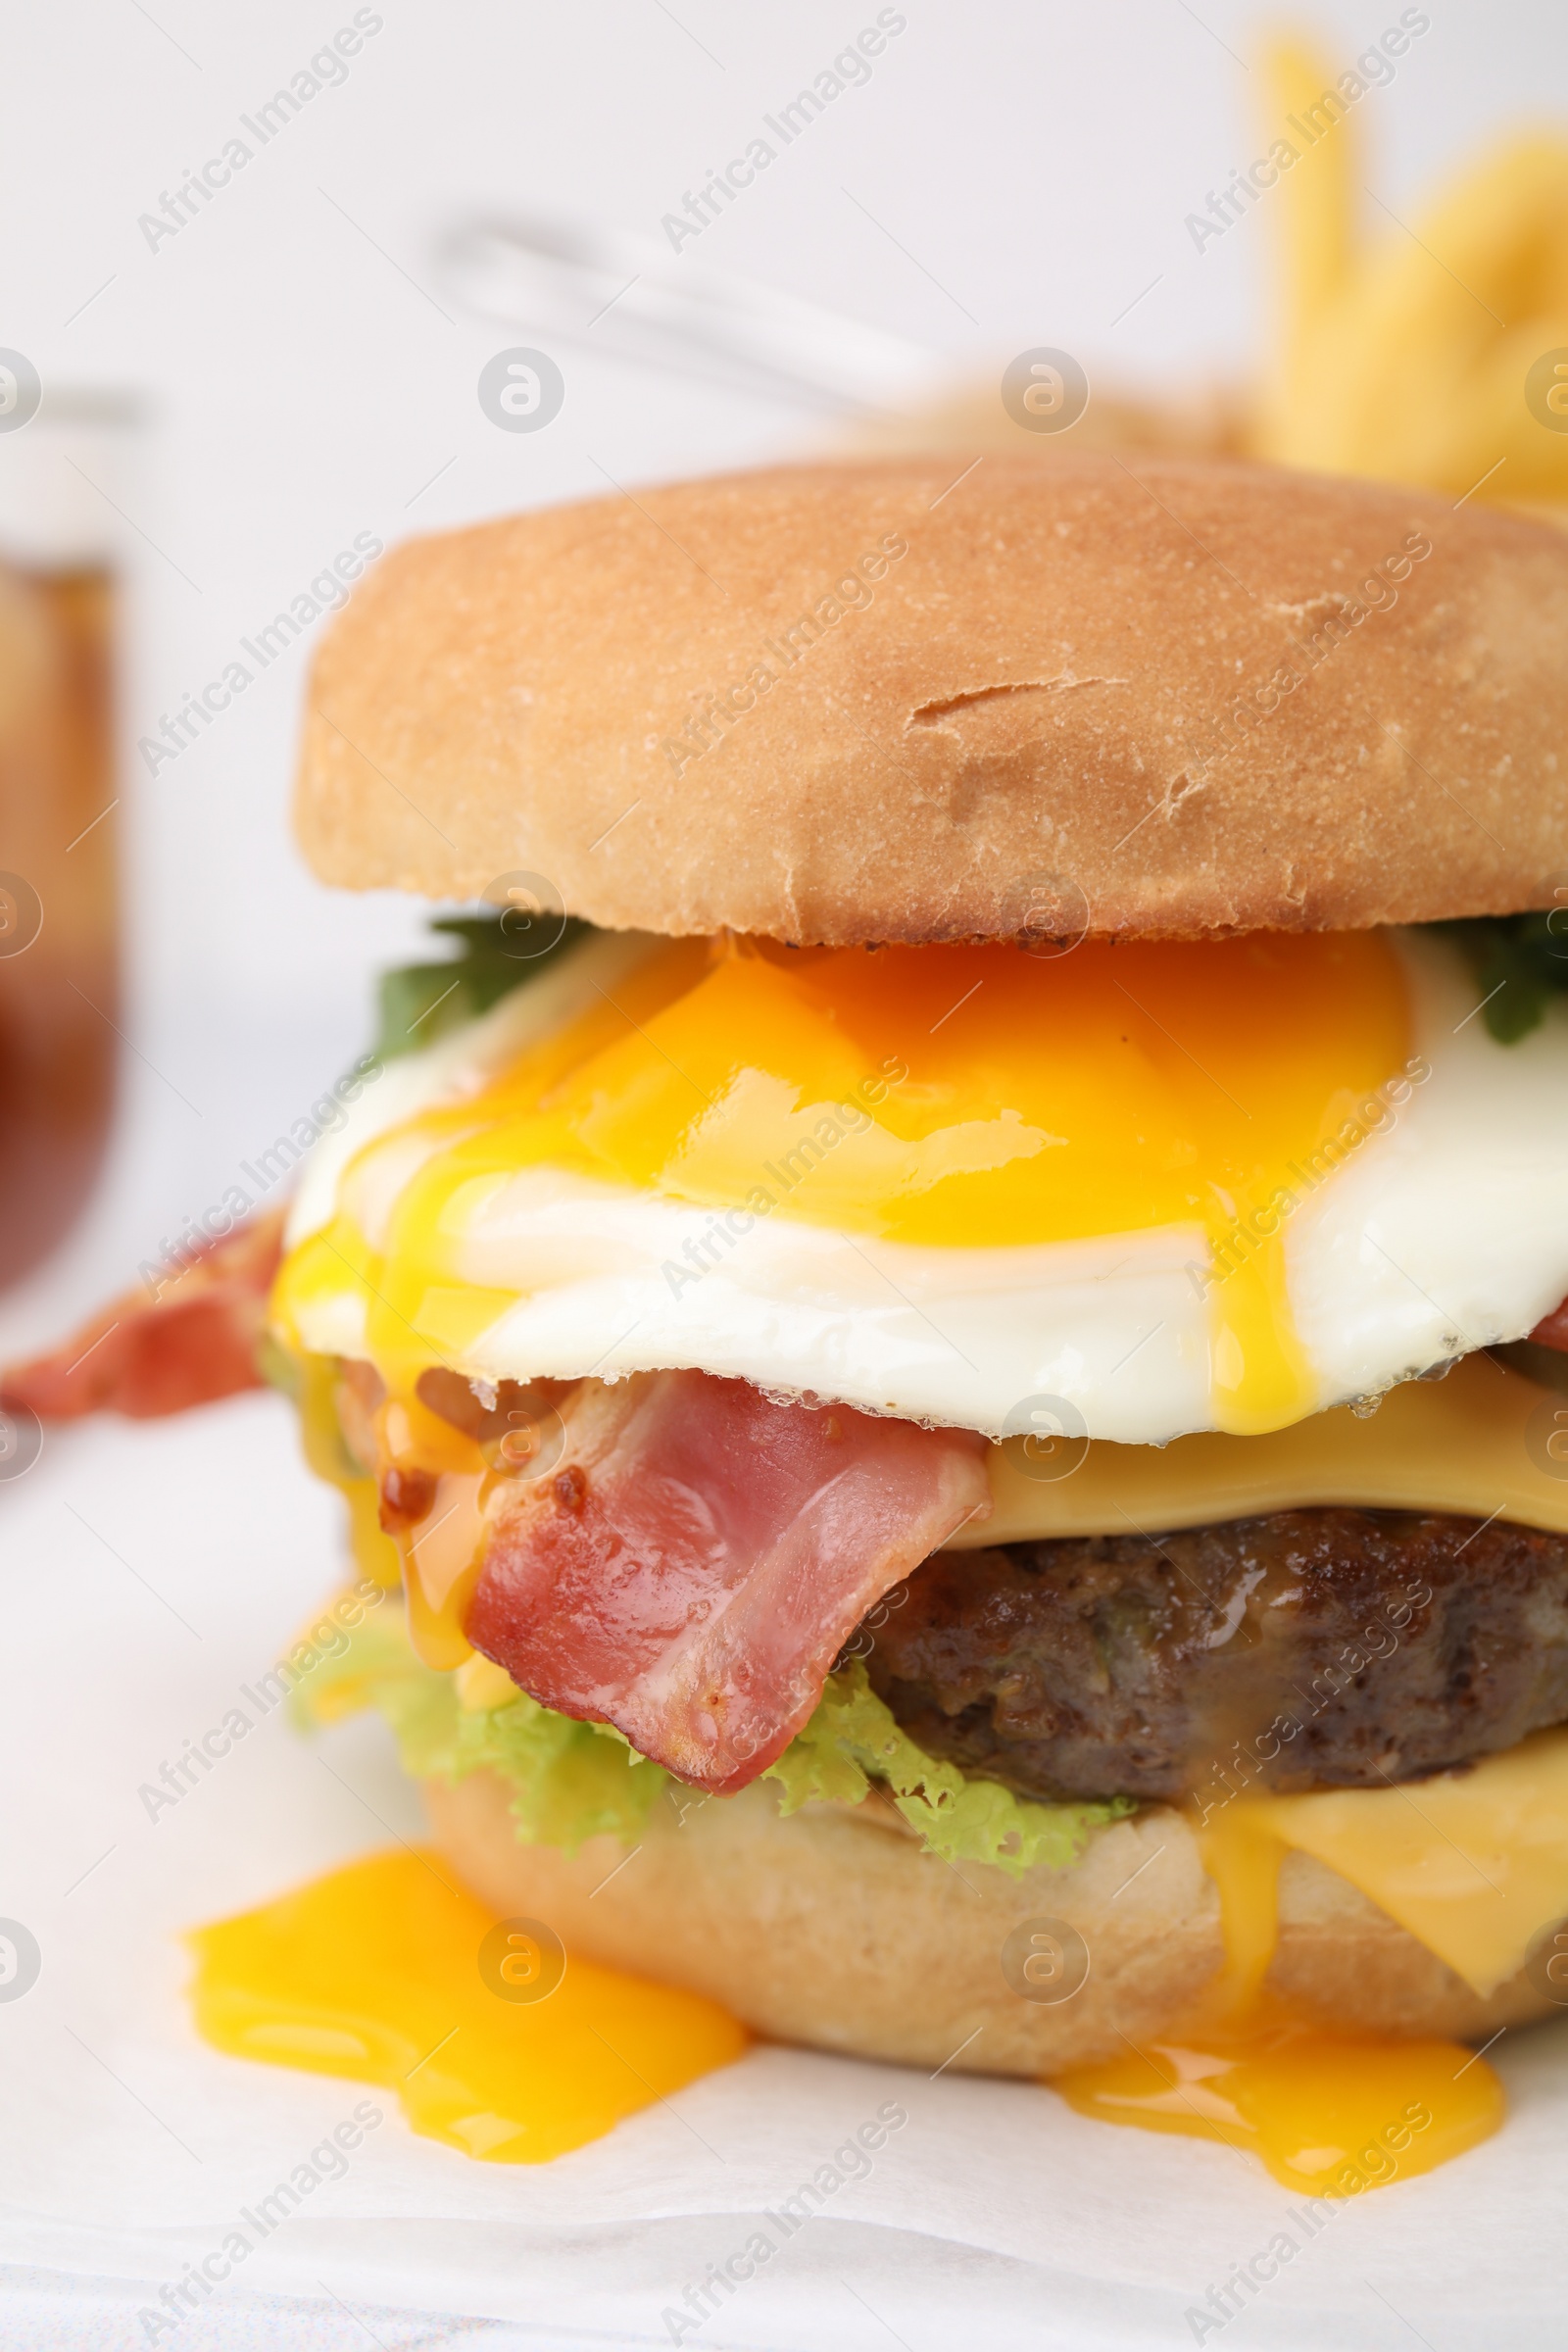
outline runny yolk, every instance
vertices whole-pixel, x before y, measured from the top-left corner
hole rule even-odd
[[[1189,2022],[1102,2063],[1054,2077],[1054,2086],[1077,2112],[1103,2121],[1216,2140],[1256,2156],[1285,2186],[1317,2197],[1341,2197],[1432,2170],[1492,2135],[1504,2120],[1502,2085],[1482,2055],[1441,2037],[1402,2040],[1329,2032],[1296,2015],[1264,1984],[1277,1934],[1277,1873],[1285,1846],[1254,1814],[1246,1811],[1202,1841],[1205,1866],[1218,1885],[1226,1953],[1225,1968]]]
[[[517,1172],[544,1165],[680,1200],[942,1248],[1039,1244],[1179,1224],[1208,1236],[1211,1393],[1216,1425],[1241,1434],[1280,1428],[1316,1407],[1310,1369],[1291,1324],[1283,1240],[1291,1207],[1336,1164],[1322,1150],[1408,1055],[1408,1006],[1397,957],[1380,934],[1251,935],[1200,942],[1089,943],[1051,958],[1008,945],[794,951],[749,940],[682,941],[656,953],[582,1018],[523,1054],[475,1100],[419,1114],[368,1148],[346,1177],[335,1222],[293,1252],[275,1292],[275,1321],[300,1346],[297,1317],[327,1295],[351,1293],[363,1307],[368,1350],[394,1395],[410,1396],[424,1366],[458,1364],[516,1295],[471,1279],[466,1229]]]
[[[1077,2112],[1098,2120],[1216,2140],[1256,2157],[1286,2187],[1314,2196],[1341,2197],[1431,2171],[1495,2132],[1505,2112],[1502,2087],[1485,2060],[1457,2043],[1437,2039],[1401,2041],[1337,2035],[1284,2019],[1257,2020],[1250,2030],[1200,2025],[1162,2035],[1101,2065],[1081,2068],[1054,2079],[1053,2085]]]
[[[750,2037],[732,2016],[699,1994],[646,1982],[566,1953],[564,1969],[532,1921],[496,1922],[480,1903],[451,1883],[438,1858],[406,1849],[370,1855],[260,1908],[197,1931],[189,1938],[198,1963],[190,1996],[198,2028],[208,2041],[230,2054],[382,2084],[395,2093],[415,2130],[477,2158],[508,2163],[542,2163],[602,2136],[618,2122],[745,2053]]]
[[[405,1848],[357,1861],[261,1908],[194,1932],[193,2015],[206,2040],[232,2055],[379,2083],[394,2091],[415,2130],[489,2162],[544,2162],[601,2136],[622,2119],[743,2054],[750,2037],[737,2022],[704,1996],[647,1983],[568,1954],[561,1977],[535,1921],[499,1921],[448,1880],[438,1859]],[[1234,1972],[1203,2018],[1107,2062],[1055,2077],[1054,2085],[1079,2113],[1103,2121],[1214,2139],[1259,2158],[1283,2184],[1312,2196],[1339,2196],[1429,2171],[1491,2134],[1502,2121],[1503,2091],[1483,2058],[1447,2040],[1384,2041],[1319,2033],[1249,1993],[1240,2012]]]

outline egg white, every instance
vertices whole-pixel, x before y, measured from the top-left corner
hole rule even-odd
[[[1000,1437],[1027,1426],[1039,1398],[1063,1399],[1091,1437],[1153,1445],[1211,1426],[1207,1237],[1196,1224],[1030,1247],[950,1248],[891,1243],[768,1216],[720,1212],[538,1166],[477,1187],[465,1199],[458,1260],[464,1280],[522,1295],[473,1345],[462,1369],[492,1381],[691,1368]],[[1409,932],[1393,934],[1409,977],[1415,1051],[1432,1068],[1391,1119],[1300,1200],[1285,1227],[1288,1279],[1296,1325],[1317,1382],[1316,1408],[1374,1394],[1446,1359],[1525,1333],[1568,1292],[1568,1004],[1552,1003],[1540,1029],[1511,1047],[1490,1037],[1467,965],[1448,942]],[[464,1099],[550,1028],[571,1019],[661,943],[629,933],[587,941],[474,1024],[390,1067],[309,1157],[289,1226],[291,1245],[328,1221],[353,1157],[373,1138],[429,1103]],[[366,1352],[361,1305],[347,1294],[318,1300],[301,1316],[307,1346],[351,1357]],[[375,1188],[351,1178],[354,1211],[373,1241],[392,1201],[386,1170]]]

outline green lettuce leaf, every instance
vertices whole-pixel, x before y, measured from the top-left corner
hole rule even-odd
[[[1550,998],[1568,989],[1568,933],[1561,922],[1562,908],[1499,918],[1464,918],[1435,923],[1429,927],[1452,938],[1467,956],[1484,1000],[1482,1017],[1494,1039],[1512,1045],[1540,1025]]]
[[[457,955],[449,960],[417,963],[390,969],[381,976],[375,1054],[382,1062],[427,1046],[489,1010],[501,998],[539,974],[590,927],[576,918],[565,918],[560,937],[540,954],[520,957],[514,942],[506,939],[500,917],[453,916],[432,919],[430,929],[460,942]]]
[[[319,1664],[292,1694],[296,1722],[318,1726],[371,1706],[389,1721],[406,1770],[415,1778],[456,1782],[484,1767],[496,1771],[511,1788],[511,1812],[522,1842],[555,1845],[570,1853],[591,1838],[607,1833],[634,1844],[668,1775],[634,1752],[612,1728],[581,1723],[549,1710],[520,1692],[500,1708],[465,1709],[459,1704],[454,1676],[428,1668],[413,1653],[396,1601],[353,1629],[342,1653]]]
[[[1044,1804],[1019,1797],[994,1782],[968,1778],[956,1766],[931,1758],[901,1730],[886,1703],[870,1689],[863,1662],[858,1659],[829,1679],[815,1714],[764,1776],[781,1784],[786,1814],[816,1798],[858,1804],[871,1793],[873,1780],[886,1784],[898,1811],[919,1832],[925,1848],[949,1860],[990,1863],[1016,1877],[1035,1865],[1065,1869],[1081,1855],[1091,1830],[1135,1810],[1132,1798],[1099,1803]]]
[[[466,1709],[459,1705],[454,1676],[427,1668],[414,1653],[395,1604],[360,1621],[337,1657],[323,1659],[292,1693],[296,1721],[318,1726],[370,1706],[389,1722],[410,1775],[455,1782],[483,1767],[496,1771],[511,1787],[511,1814],[524,1842],[554,1845],[569,1853],[602,1833],[634,1844],[671,1775],[636,1753],[613,1729],[563,1717],[521,1693],[495,1709]],[[830,1678],[811,1720],[763,1775],[780,1785],[785,1815],[815,1799],[859,1804],[880,1785],[928,1849],[951,1862],[991,1863],[1015,1877],[1037,1864],[1063,1869],[1079,1857],[1092,1829],[1135,1810],[1135,1799],[1049,1805],[1030,1801],[929,1756],[902,1732],[858,1660]]]

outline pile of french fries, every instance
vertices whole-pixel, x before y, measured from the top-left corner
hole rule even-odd
[[[1396,218],[1364,189],[1358,118],[1346,116],[1284,174],[1268,198],[1278,244],[1276,356],[1247,443],[1254,454],[1280,464],[1412,483],[1501,504],[1546,509],[1568,504],[1568,141],[1544,135],[1509,140],[1472,166],[1427,210]],[[1279,122],[1310,106],[1333,81],[1319,61],[1295,48],[1279,48],[1267,60],[1273,103]]]
[[[1509,139],[1470,167],[1428,208],[1396,214],[1367,186],[1364,128],[1372,110],[1345,111],[1270,187],[1248,220],[1267,242],[1272,354],[1255,386],[1160,406],[1096,391],[1082,421],[1058,436],[1020,430],[988,385],[917,416],[887,419],[868,437],[877,448],[1006,451],[1050,460],[1094,447],[1248,455],[1290,466],[1398,481],[1533,512],[1568,527],[1568,140],[1544,133]],[[1322,105],[1336,78],[1323,60],[1295,45],[1277,44],[1263,60],[1268,118],[1261,127],[1264,147]]]

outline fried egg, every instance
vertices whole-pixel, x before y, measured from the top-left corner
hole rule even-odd
[[[371,1360],[394,1389],[438,1362],[485,1382],[687,1368],[999,1437],[1036,1426],[1042,1399],[1090,1437],[1156,1446],[1190,1431],[1261,1434],[1527,1331],[1568,1292],[1568,1005],[1512,1046],[1491,1037],[1463,956],[1439,934],[1384,932],[1083,945],[1045,956],[1008,945],[793,950],[765,942],[602,935],[577,945],[466,1029],[390,1064],[306,1164],[272,1312],[289,1346]]]

